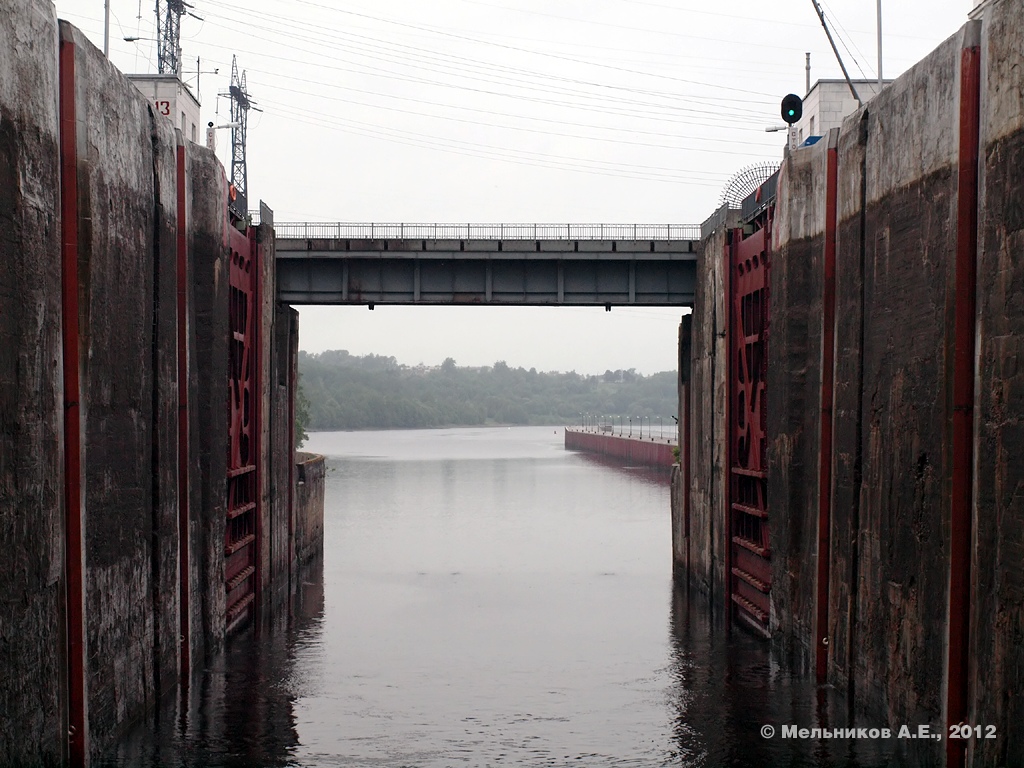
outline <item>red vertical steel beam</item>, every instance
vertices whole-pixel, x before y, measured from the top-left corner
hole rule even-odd
[[[177,147],[177,233],[176,237],[177,323],[178,446],[178,503],[180,675],[183,682],[187,682],[190,672],[190,584],[189,423],[188,294],[188,270],[187,257],[185,147],[180,143]]]
[[[953,380],[953,455],[952,474],[947,702],[947,726],[964,722],[968,714],[969,677],[968,670],[971,564],[973,473],[974,452],[973,435],[975,360],[977,240],[978,218],[978,175],[980,128],[980,32],[977,23],[967,25],[961,59],[958,187],[957,192],[957,241],[955,271],[954,373]],[[947,739],[947,766],[962,766],[965,758],[964,740]]]
[[[837,210],[837,135],[830,131],[826,162],[826,209],[823,272],[821,380],[820,407],[819,480],[816,618],[815,654],[816,660],[816,680],[820,685],[827,679],[830,558],[830,527],[832,488],[833,415],[834,395],[834,350]]]
[[[68,754],[71,767],[87,765],[89,748],[87,711],[86,652],[84,602],[85,551],[84,546],[84,502],[82,492],[82,443],[81,439],[78,239],[78,200],[75,44],[62,36],[59,46],[59,84],[62,244],[62,323],[64,422],[65,587],[66,609],[68,700]]]

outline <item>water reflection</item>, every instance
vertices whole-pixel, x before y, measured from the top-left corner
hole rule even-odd
[[[674,765],[745,766],[764,768],[771,766],[811,766],[859,768],[911,765],[894,740],[788,739],[781,738],[782,725],[794,725],[800,728],[861,726],[878,724],[851,721],[842,694],[829,686],[819,687],[805,677],[788,674],[768,644],[738,628],[727,634],[720,616],[703,595],[678,584],[673,589],[671,616],[673,703],[676,714],[674,737],[676,748]],[[772,738],[764,738],[760,729],[767,725],[776,729]]]
[[[706,601],[671,582],[668,487],[665,470],[624,466],[606,458],[563,451],[561,434],[546,427],[512,430],[447,430],[316,434],[310,448],[328,455],[325,562],[307,576],[289,610],[254,632],[235,637],[225,654],[195,679],[184,703],[173,697],[99,765],[408,767],[487,766],[884,766],[892,756],[869,744],[803,742],[761,738],[761,724],[815,726],[844,716],[830,693],[783,672],[764,643],[737,630],[727,637]]]
[[[92,763],[96,766],[220,766],[228,768],[247,766],[292,766],[295,749],[299,743],[295,712],[296,692],[304,683],[296,677],[309,655],[320,645],[324,608],[323,561],[313,563],[301,573],[302,581],[288,605],[260,626],[232,637],[225,652],[195,674],[188,687],[170,695],[106,757]]]

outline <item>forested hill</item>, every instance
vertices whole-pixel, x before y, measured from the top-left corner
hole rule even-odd
[[[632,370],[607,371],[602,375],[585,375],[512,368],[502,361],[486,367],[460,367],[450,358],[438,367],[400,365],[394,358],[374,355],[353,356],[343,349],[314,354],[299,352],[300,410],[308,408],[307,429],[409,428],[495,424],[570,425],[580,423],[580,413],[649,417],[656,428],[660,416],[666,426],[673,424],[671,417],[677,411],[676,376],[672,371],[643,376]]]

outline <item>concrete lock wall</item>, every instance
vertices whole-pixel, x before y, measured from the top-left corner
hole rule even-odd
[[[978,257],[978,352],[975,409],[976,446],[974,527],[975,544],[972,556],[972,609],[969,646],[971,690],[968,722],[997,724],[1000,739],[972,741],[970,757],[976,765],[1024,763],[1024,607],[1024,506],[1021,501],[1024,473],[1019,457],[1024,444],[1024,303],[1024,179],[1024,13],[1023,0],[1005,0],[987,7],[982,18],[980,153]]]
[[[840,179],[852,177],[857,182],[839,184],[836,269],[837,313],[837,368],[836,415],[832,580],[830,619],[829,677],[835,680],[852,680],[856,700],[868,709],[913,722],[942,722],[944,711],[943,679],[934,672],[946,666],[947,620],[935,606],[948,603],[953,329],[961,33],[953,37],[873,100],[867,110],[845,121],[838,156]],[[941,744],[924,751],[941,755]]]
[[[189,192],[188,263],[191,303],[189,316],[190,392],[189,428],[190,440],[190,570],[189,612],[191,657],[198,659],[221,651],[224,639],[226,611],[223,552],[227,506],[228,399],[229,323],[228,259],[223,203],[227,198],[227,184],[223,168],[211,151],[190,144],[186,153],[187,188]]]
[[[0,645],[0,763],[81,764],[108,747],[164,694],[223,648],[225,628],[224,556],[228,427],[229,302],[225,175],[213,152],[183,141],[170,123],[154,113],[146,98],[71,25],[57,20],[47,0],[13,0],[0,17],[0,472]],[[272,232],[264,230],[262,358],[264,519],[265,568],[274,585],[291,583],[293,455],[289,406],[297,347],[297,314],[274,309]],[[303,526],[322,531],[322,482],[307,488]],[[323,540],[312,533],[303,542],[305,556]]]
[[[826,216],[825,206],[828,144],[835,134],[810,147],[792,153],[782,166],[777,191],[771,280],[770,341],[766,388],[768,451],[768,502],[772,556],[771,630],[794,669],[808,670],[812,661],[810,642],[814,635],[815,582],[813,567],[817,547],[818,469],[821,369],[822,274]]]
[[[104,745],[128,713],[142,710],[175,682],[178,659],[177,526],[175,256],[176,222],[176,138],[171,124],[156,118],[145,99],[87,41],[78,30],[61,21],[61,44],[73,46],[77,137],[78,259],[84,485],[86,586],[85,602],[89,731],[97,747]]]
[[[62,759],[66,731],[63,615],[64,527],[63,406],[60,327],[61,303],[57,22],[52,5],[31,0],[12,0],[0,15],[0,173],[0,553],[0,724],[0,759],[16,763],[56,764]]]
[[[797,671],[810,671],[820,656],[826,680],[849,692],[859,711],[884,722],[991,723],[999,736],[967,744],[968,765],[1015,764],[1024,759],[1024,513],[1018,500],[1024,472],[1014,459],[1022,436],[1024,379],[1017,366],[1024,313],[1024,274],[1016,256],[1024,244],[1024,176],[1024,0],[1003,0],[984,7],[980,26],[969,24],[842,124],[839,134],[788,154],[780,174],[774,218],[768,377],[769,505],[772,569],[770,626],[774,648]],[[716,502],[726,425],[714,403],[724,388],[716,315],[710,310],[722,290],[715,273],[724,243],[718,231],[704,242],[694,314],[690,404],[692,410],[689,565],[690,579],[722,599],[714,557],[725,513]],[[957,746],[947,740],[903,745],[911,760],[958,763]],[[980,50],[980,162],[972,154],[972,66]],[[825,328],[826,262],[831,225],[834,236],[834,328]],[[957,407],[959,351],[974,382],[974,406]],[[963,267],[977,233],[976,292]],[[832,389],[823,367],[828,339],[835,344]],[[957,484],[966,489],[967,529],[956,512]],[[974,415],[973,430],[956,449],[957,424]],[[834,217],[828,207],[830,161],[835,172]],[[966,650],[957,650],[960,618],[966,619]],[[831,431],[831,452],[823,454],[827,425]],[[977,200],[970,179],[977,169]]]
[[[723,210],[720,224],[701,244],[697,267],[697,276],[690,342],[690,463],[691,482],[689,488],[690,535],[688,545],[690,582],[699,589],[716,598],[721,598],[725,587],[724,490],[725,452],[724,429],[726,390],[726,317],[723,282],[724,257],[729,230],[739,224],[739,212]],[[721,604],[720,600],[713,600],[712,605]],[[677,501],[681,510],[685,502]]]

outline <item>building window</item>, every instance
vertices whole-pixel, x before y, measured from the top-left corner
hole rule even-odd
[[[811,136],[815,135],[815,117],[811,115],[809,122],[809,135]]]
[[[180,126],[182,134],[185,134],[186,126],[186,116],[184,112],[181,112],[181,126]]]
[[[191,140],[194,144],[197,140],[197,136],[196,125],[192,123],[191,128]]]

